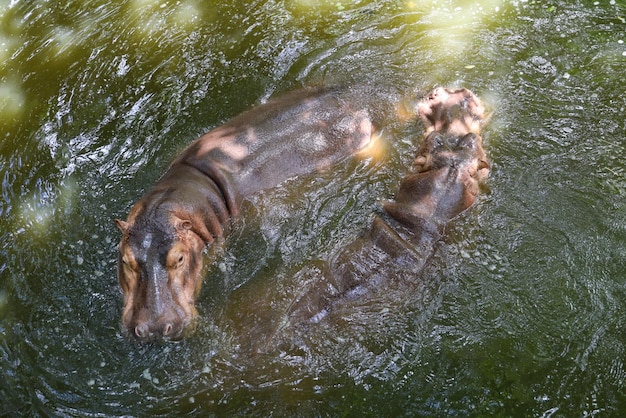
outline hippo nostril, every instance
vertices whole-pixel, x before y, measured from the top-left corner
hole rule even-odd
[[[163,336],[169,336],[171,333],[173,328],[171,324],[172,323],[166,323],[163,329]]]
[[[149,328],[147,324],[145,323],[141,323],[136,326],[134,330],[136,336],[141,339],[146,339],[149,335]]]

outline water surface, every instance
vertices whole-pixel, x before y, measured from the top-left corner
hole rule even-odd
[[[626,409],[625,273],[626,195],[626,86],[626,5],[622,0],[537,2],[531,1],[246,1],[234,5],[194,1],[68,1],[63,4],[19,0],[0,2],[0,238],[0,414],[46,416],[238,415],[269,416],[365,415],[388,416],[620,416]],[[493,167],[487,189],[474,207],[452,223],[431,264],[418,276],[394,272],[389,288],[343,306],[334,319],[312,327],[274,331],[293,297],[320,278],[326,262],[367,227],[381,200],[392,198],[401,177],[407,173],[422,132],[418,123],[391,123],[381,131],[386,147],[378,158],[346,162],[328,173],[292,180],[247,202],[226,241],[208,251],[206,281],[198,304],[202,319],[194,336],[178,344],[137,345],[122,337],[119,327],[121,297],[115,276],[118,232],[114,225],[191,140],[250,106],[301,86],[353,83],[388,86],[415,98],[437,85],[470,87],[494,110],[484,136]]]

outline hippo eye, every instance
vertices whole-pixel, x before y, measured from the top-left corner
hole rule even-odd
[[[179,253],[172,258],[173,265],[178,268],[182,266],[185,260],[185,254],[183,253]]]
[[[121,257],[121,264],[122,266],[130,271],[134,271],[137,267],[136,263],[137,263],[134,257],[127,255],[125,255]]]

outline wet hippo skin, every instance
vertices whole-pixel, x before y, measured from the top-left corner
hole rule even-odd
[[[180,338],[196,316],[195,301],[202,283],[202,253],[205,247],[224,234],[230,219],[238,214],[242,200],[256,192],[273,187],[294,176],[323,169],[356,153],[368,145],[374,132],[373,117],[379,110],[393,108],[393,104],[377,99],[375,108],[363,103],[366,96],[355,89],[313,89],[294,92],[247,111],[201,137],[190,145],[176,158],[163,176],[132,208],[125,221],[115,220],[123,235],[119,245],[118,276],[124,297],[122,326],[129,335],[143,341]]]
[[[323,277],[297,297],[288,314],[288,322],[294,325],[305,323],[317,323],[330,314],[340,303],[362,296],[371,290],[383,288],[397,271],[409,271],[418,275],[434,252],[448,222],[473,204],[479,192],[479,185],[488,175],[489,167],[479,132],[484,115],[484,109],[476,96],[467,89],[453,90],[438,88],[418,103],[418,112],[426,127],[425,137],[418,151],[414,164],[414,171],[402,180],[394,201],[383,203],[384,213],[375,217],[371,226],[361,237],[338,253],[324,272]]]

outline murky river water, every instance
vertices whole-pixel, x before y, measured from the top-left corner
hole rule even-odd
[[[170,415],[337,416],[621,416],[626,410],[626,162],[626,3],[622,0],[578,1],[297,1],[218,2],[137,0],[60,2],[0,0],[0,238],[0,415],[69,416]],[[420,276],[391,282],[390,288],[344,306],[336,320],[282,333],[273,331],[293,297],[316,280],[324,264],[368,226],[382,199],[390,199],[408,168],[422,131],[418,124],[391,124],[382,130],[386,148],[377,159],[348,162],[327,173],[293,180],[249,200],[227,239],[207,253],[207,280],[198,304],[202,318],[194,335],[179,344],[139,345],[124,339],[119,328],[121,297],[115,277],[117,232],[112,219],[122,216],[163,171],[178,151],[200,134],[270,96],[305,85],[354,83],[391,86],[416,97],[436,85],[470,87],[494,109],[484,140],[493,165],[488,187],[476,206],[452,223],[432,262]]]

